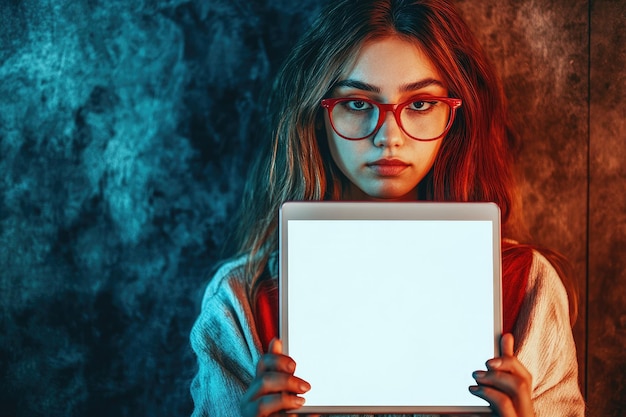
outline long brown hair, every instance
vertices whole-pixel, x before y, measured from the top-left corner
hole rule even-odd
[[[288,56],[273,85],[267,106],[269,130],[261,156],[254,168],[246,187],[236,239],[239,243],[238,254],[248,256],[247,271],[252,289],[261,275],[270,253],[277,249],[277,230],[278,212],[282,203],[289,200],[340,200],[346,180],[335,165],[329,153],[326,136],[320,122],[321,114],[320,101],[329,93],[344,71],[355,59],[365,42],[388,36],[398,36],[416,43],[434,64],[446,83],[450,96],[462,99],[463,103],[451,129],[444,139],[433,167],[418,187],[419,199],[439,201],[492,201],[499,205],[502,214],[503,236],[517,237],[520,229],[517,213],[519,197],[513,174],[512,148],[514,143],[506,108],[506,101],[500,81],[475,37],[449,1],[443,0],[339,0],[331,1]]]

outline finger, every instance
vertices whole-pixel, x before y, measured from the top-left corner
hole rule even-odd
[[[488,402],[496,415],[500,417],[517,417],[517,414],[511,399],[508,395],[494,388],[486,386],[470,386],[469,389],[472,394],[483,399]]]
[[[501,337],[500,342],[501,356],[514,356],[514,338],[512,334],[510,333],[506,333]]]
[[[291,413],[287,413],[285,414],[280,414],[281,417],[305,417],[303,416],[310,417],[322,417],[322,415],[320,414],[303,414]],[[469,417],[467,416],[458,416],[461,417]],[[475,417],[481,417],[479,416],[472,416]]]
[[[274,393],[283,392],[302,394],[310,390],[310,384],[302,379],[289,374],[273,372],[268,372],[255,379],[252,383],[248,391],[252,393],[251,399],[261,396]]]
[[[495,405],[505,413],[510,403],[518,415],[532,415],[532,403],[531,399],[532,391],[532,376],[516,357],[512,356],[503,356],[488,361],[487,364],[489,371],[476,371],[473,375],[478,383],[477,392],[482,392],[490,398],[483,397],[491,403]],[[503,353],[507,354],[511,352],[510,344],[507,346],[503,346]],[[506,396],[506,400],[502,399],[502,395]]]
[[[477,371],[472,374],[479,386],[487,386],[498,390],[515,399],[530,396],[530,384],[526,379],[519,375],[507,372],[497,371]]]
[[[268,348],[269,353],[282,354],[283,352],[283,347],[282,342],[280,339],[274,338],[270,341]]]
[[[299,408],[304,404],[305,399],[289,393],[283,392],[261,397],[257,400],[243,405],[242,409],[242,413],[244,416],[267,417],[275,413],[287,410],[291,410]]]
[[[293,374],[296,368],[296,364],[294,360],[288,356],[282,355],[270,354],[266,354],[261,356],[257,365],[256,375],[260,375],[267,372],[280,372],[289,374]]]
[[[498,371],[509,372],[520,376],[530,383],[532,382],[532,376],[528,371],[515,356],[514,351],[514,338],[512,334],[508,333],[501,337],[500,342],[501,356],[497,358],[494,358],[486,362],[487,369],[491,371],[495,370]]]
[[[305,403],[305,398],[283,392],[261,398],[259,410],[263,416],[266,416],[281,411],[291,410],[299,408]]]
[[[261,356],[257,365],[256,374],[259,375],[268,371],[275,371],[293,374],[296,368],[296,363],[291,357],[282,354],[282,342],[278,339],[273,339],[270,343],[269,348],[269,352]]]
[[[287,413],[283,414],[279,414],[279,416],[284,417],[304,417],[302,416],[311,417],[322,417],[322,415],[320,414],[304,414],[290,413]],[[469,417],[467,416],[461,416],[464,417]],[[481,417],[479,416],[473,416],[476,417]]]
[[[496,371],[505,373],[509,373],[517,376],[525,380],[528,384],[532,384],[532,376],[529,372],[524,366],[516,357],[512,356],[504,356],[492,359],[486,362],[487,369],[491,372],[492,371]]]
[[[245,393],[242,399],[242,405],[255,403],[259,405],[259,400],[266,396],[274,396],[283,393],[289,395],[303,394],[310,390],[310,384],[303,380],[288,374],[280,373],[266,373],[259,377],[253,380],[249,388]]]

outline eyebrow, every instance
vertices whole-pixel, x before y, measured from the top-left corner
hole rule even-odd
[[[335,84],[334,88],[347,87],[375,93],[380,93],[381,89],[378,87],[358,80],[348,79],[340,81]],[[412,91],[419,90],[428,86],[434,85],[444,87],[442,82],[433,78],[427,78],[416,82],[405,84],[400,87],[400,91],[404,92],[408,92]]]

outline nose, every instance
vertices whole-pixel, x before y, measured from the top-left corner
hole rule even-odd
[[[374,145],[378,147],[396,147],[402,145],[404,139],[404,135],[392,111],[387,111],[386,113],[384,122],[374,136]]]

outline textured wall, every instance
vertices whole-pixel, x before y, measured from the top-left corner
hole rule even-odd
[[[146,415],[188,415],[191,407],[188,387],[196,365],[188,344],[188,333],[199,309],[200,295],[226,236],[225,221],[236,204],[251,154],[255,151],[254,129],[259,113],[260,92],[316,5],[300,1],[298,7],[278,2],[256,6],[241,2],[107,0],[86,2],[42,1],[0,2],[0,300],[1,416]]]
[[[592,2],[590,47],[591,53],[590,125],[589,182],[589,233],[588,298],[587,367],[587,395],[591,416],[622,416],[626,413],[626,76],[626,1],[599,0]]]
[[[245,171],[255,150],[261,93],[293,41],[320,6],[313,0],[263,2],[180,0],[62,2],[36,0],[0,2],[0,382],[0,416],[183,415],[190,413],[188,386],[195,367],[187,340],[204,286],[228,233],[227,216],[237,204]],[[500,70],[524,144],[519,163],[530,230],[539,242],[560,250],[572,258],[581,294],[581,313],[575,333],[592,416],[617,416],[626,406],[626,355],[623,348],[626,343],[624,172],[626,127],[624,109],[624,1],[592,1],[575,0],[524,0],[513,2],[459,0],[458,4]]]

